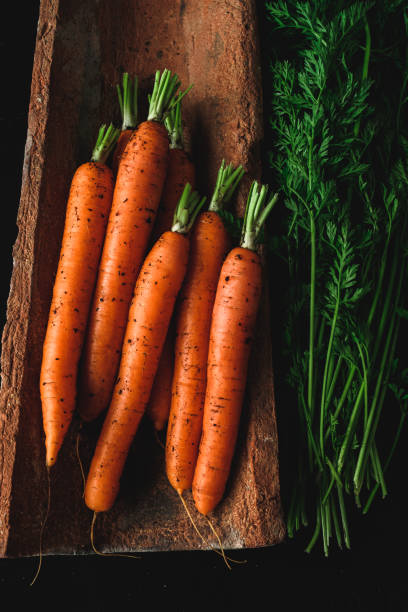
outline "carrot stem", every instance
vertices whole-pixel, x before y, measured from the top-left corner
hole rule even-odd
[[[107,129],[104,123],[100,128],[98,133],[98,137],[94,148],[92,154],[91,161],[101,163],[105,163],[116,143],[120,134],[120,130],[114,127],[112,122]]]
[[[164,119],[164,123],[169,135],[170,141],[170,145],[169,145],[171,149],[184,149],[183,134],[182,130],[181,107],[181,101],[178,101],[176,105],[172,108]]]
[[[170,70],[164,69],[161,74],[160,71],[156,71],[155,76],[155,80],[152,93],[149,99],[149,106],[148,121],[154,121],[163,122],[165,118],[171,110],[191,89],[192,85],[183,92],[176,95],[176,93],[180,85],[180,82],[177,74],[172,74]]]
[[[241,239],[241,247],[251,250],[256,250],[256,246],[259,240],[260,233],[267,218],[275,204],[278,198],[278,194],[276,192],[271,199],[266,203],[268,189],[268,185],[259,185],[257,181],[253,181],[248,196],[243,225]]]
[[[117,90],[122,119],[122,131],[130,129],[135,129],[137,125],[138,111],[138,79],[136,76],[133,81],[129,77],[129,73],[124,73],[122,84],[123,92],[119,84],[117,86]]]
[[[231,163],[226,166],[225,164],[225,160],[223,159],[218,172],[216,183],[209,207],[209,212],[219,212],[223,207],[225,203],[229,202],[232,196],[243,176],[245,172],[241,165],[234,169]]]
[[[181,233],[188,233],[192,226],[198,214],[206,201],[206,197],[201,198],[197,191],[192,191],[191,185],[187,183],[184,188],[183,192],[177,205],[173,221],[173,225],[170,231]]]

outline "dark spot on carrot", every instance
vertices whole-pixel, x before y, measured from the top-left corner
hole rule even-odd
[[[230,276],[227,275],[225,278],[225,281],[228,282],[230,280]]]

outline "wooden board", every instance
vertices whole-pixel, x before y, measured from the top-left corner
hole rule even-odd
[[[88,159],[100,123],[113,119],[119,124],[115,86],[124,70],[139,76],[143,99],[151,88],[154,71],[166,67],[178,73],[183,87],[195,83],[184,104],[186,142],[198,169],[198,189],[210,195],[221,159],[244,165],[248,173],[238,196],[237,210],[241,213],[251,177],[260,177],[260,145],[262,137],[262,105],[255,8],[255,1],[179,0],[149,4],[140,0],[88,0],[42,0],[38,25],[20,206],[17,220],[19,232],[13,252],[14,264],[2,346],[2,383],[0,399],[0,555],[15,557],[38,554],[40,525],[45,514],[48,487],[38,385],[42,347],[63,228],[69,184],[76,166]],[[280,505],[277,440],[266,272],[265,287],[251,362],[247,394],[233,467],[225,498],[213,514],[213,521],[226,549],[266,546],[281,542],[285,532]],[[206,548],[194,531],[176,495],[165,478],[163,453],[146,421],[142,423],[129,455],[118,500],[111,511],[97,518],[94,541],[101,551],[185,550]],[[91,552],[89,532],[92,515],[83,504],[81,475],[75,447],[79,422],[75,417],[51,477],[51,506],[43,543],[44,554],[78,554]],[[81,430],[79,450],[87,467],[101,422]],[[199,520],[211,543],[216,544],[204,521]],[[193,510],[191,497],[187,493],[186,499]]]

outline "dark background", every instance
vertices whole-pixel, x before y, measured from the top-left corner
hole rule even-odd
[[[247,560],[246,565],[235,565],[230,572],[220,558],[212,552],[144,553],[139,560],[90,556],[70,557],[45,557],[39,578],[33,587],[28,586],[37,568],[37,558],[0,559],[0,599],[5,605],[7,593],[12,599],[14,606],[25,603],[63,610],[89,610],[128,609],[141,605],[156,609],[163,606],[168,610],[185,611],[195,609],[223,610],[265,607],[287,610],[298,608],[320,610],[378,610],[395,612],[408,610],[406,505],[402,502],[405,496],[408,436],[405,428],[397,453],[387,475],[389,495],[385,500],[376,500],[366,518],[355,511],[350,514],[352,550],[341,552],[334,549],[326,560],[318,546],[310,555],[303,552],[311,532],[304,533],[275,547],[237,552],[234,557]],[[19,200],[35,39],[39,4],[38,0],[8,6],[9,18],[4,18],[1,43],[3,67],[1,106],[1,184],[3,188],[1,231],[1,278],[0,323],[4,325],[12,262],[12,247],[17,234],[15,222]],[[290,463],[290,420],[281,391],[277,382],[277,411],[280,445],[280,465],[283,494],[285,503],[285,479]],[[262,63],[266,84],[268,48],[271,44],[263,14],[263,2],[259,2]],[[264,98],[267,105],[268,91],[265,85]],[[275,362],[275,372],[279,381],[279,368]],[[265,180],[269,176],[265,162]]]

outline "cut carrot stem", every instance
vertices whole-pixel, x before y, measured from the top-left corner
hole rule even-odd
[[[212,316],[208,354],[207,377],[203,417],[202,432],[192,488],[194,501],[198,511],[205,515],[212,511],[222,499],[229,474],[237,436],[246,383],[248,363],[262,288],[261,259],[255,251],[262,226],[277,200],[276,195],[266,204],[267,188],[254,181],[249,192],[242,233],[241,246],[230,251],[223,264],[219,277]]]
[[[111,125],[101,127],[91,160],[78,168],[72,180],[67,206],[64,230],[58,266],[55,279],[47,328],[43,348],[43,354],[40,377],[40,386],[44,429],[46,437],[46,465],[51,467],[55,462],[64,438],[71,422],[76,400],[76,384],[78,365],[83,344],[90,305],[97,275],[98,265],[113,194],[113,172],[106,166],[105,161],[117,139],[119,132]]]
[[[205,201],[187,184],[181,197],[175,215],[172,230],[164,233],[155,244],[147,256],[138,276],[129,313],[118,375],[112,398],[92,460],[85,489],[85,501],[88,507],[96,512],[109,510],[113,504],[119,490],[119,482],[128,452],[147,404],[176,298],[184,278],[187,267],[189,248],[189,240],[187,234],[195,218]]]
[[[122,89],[118,83],[117,88],[118,98],[121,111],[122,121],[122,129],[113,155],[112,164],[112,169],[116,177],[118,166],[122,155],[138,123],[138,80],[136,76],[133,81],[129,77],[128,73],[123,73]]]
[[[166,471],[170,484],[180,493],[191,488],[201,431],[206,379],[206,371],[211,314],[219,275],[223,260],[229,248],[229,238],[228,233],[220,216],[216,211],[221,209],[224,203],[229,200],[242,177],[243,171],[240,166],[236,169],[222,161],[210,206],[212,210],[201,214],[192,231],[189,266],[178,303],[176,315],[176,334],[172,398],[166,444]]]
[[[151,99],[151,115],[155,119],[142,122],[134,133],[121,157],[114,192],[111,212],[108,223],[90,315],[81,371],[79,406],[80,415],[86,421],[91,421],[102,413],[109,405],[119,365],[122,344],[133,290],[149,241],[162,193],[168,165],[169,143],[167,132],[162,122],[163,116],[171,105],[179,82],[176,75],[165,71],[157,76]],[[156,102],[160,91],[161,103]]]

